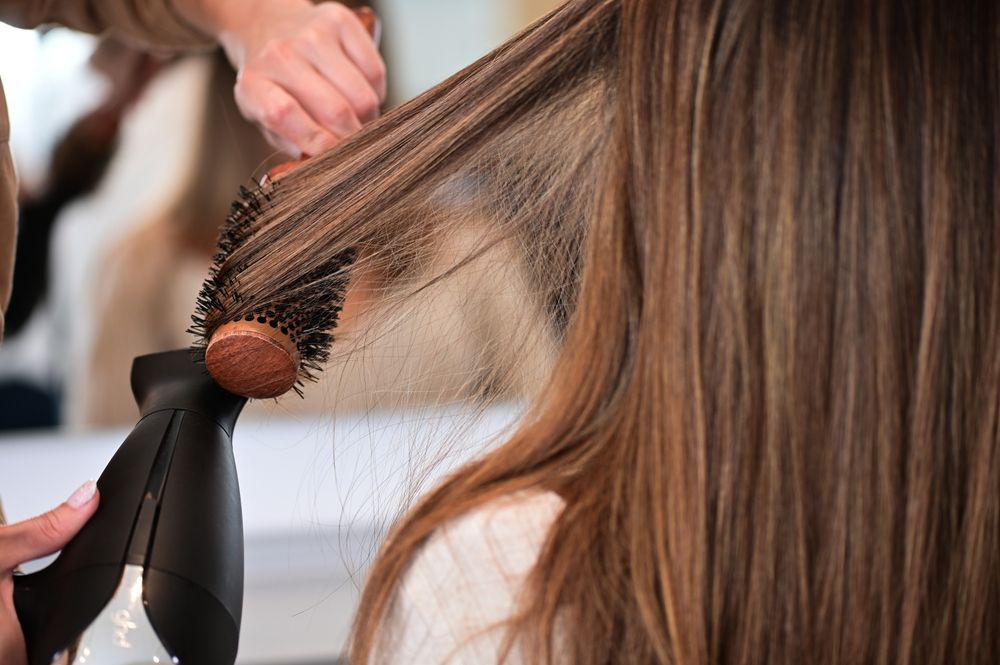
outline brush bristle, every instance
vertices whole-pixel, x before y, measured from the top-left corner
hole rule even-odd
[[[336,327],[343,304],[349,277],[348,270],[355,259],[355,251],[348,250],[333,257],[322,265],[283,287],[282,291],[295,295],[294,302],[276,298],[265,306],[248,308],[240,291],[239,278],[245,266],[226,265],[233,253],[258,231],[260,218],[276,195],[279,185],[275,180],[254,189],[240,188],[240,197],[234,201],[221,233],[212,266],[199,294],[189,330],[197,338],[192,348],[198,359],[203,361],[206,348],[214,332],[226,322],[259,319],[287,334],[298,350],[300,361],[295,390],[301,397],[305,381],[315,381],[329,358],[334,337],[332,332]]]

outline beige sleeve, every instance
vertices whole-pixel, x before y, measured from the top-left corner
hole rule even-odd
[[[16,191],[16,180],[13,163],[8,144],[9,130],[5,101],[2,84],[0,82],[0,340],[3,336],[4,324],[3,314],[9,301],[12,282],[17,220]]]
[[[185,21],[175,8],[172,0],[0,0],[0,21],[22,28],[31,28],[50,23],[59,24],[81,31],[93,33],[107,33],[123,39],[148,45],[172,48],[192,48],[212,46],[213,40]]]

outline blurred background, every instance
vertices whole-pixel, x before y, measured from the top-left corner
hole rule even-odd
[[[197,292],[210,262],[218,229],[237,190],[282,161],[240,116],[231,97],[235,76],[222,54],[177,55],[138,52],[120,43],[62,29],[23,31],[0,24],[0,70],[11,114],[11,145],[20,178],[20,217],[14,289],[0,356],[0,495],[11,519],[26,517],[59,501],[86,477],[96,477],[136,418],[127,378],[133,356],[189,345],[187,328]],[[553,354],[544,341],[524,348],[517,358],[488,358],[516,378],[500,386],[487,380],[496,367],[480,367],[493,339],[507,335],[517,298],[472,278],[430,294],[435,330],[418,330],[396,325],[379,335],[371,351],[326,374],[337,383],[310,389],[307,399],[254,404],[236,433],[247,535],[248,594],[241,662],[263,665],[333,663],[341,651],[356,593],[358,571],[375,546],[389,511],[415,486],[398,443],[411,435],[404,420],[383,414],[424,403],[474,404],[487,391],[516,402],[536,387]],[[557,0],[371,0],[383,23],[382,47],[389,73],[389,108],[415,96],[480,57],[558,4]],[[511,420],[514,409],[493,411],[447,464],[458,464]],[[434,385],[410,384],[399,378],[424,376],[434,367]],[[444,412],[438,432],[448,429],[452,412]],[[480,297],[474,309],[468,306],[471,291]],[[365,467],[365,481],[351,470]]]

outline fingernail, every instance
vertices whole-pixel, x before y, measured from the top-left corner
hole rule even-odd
[[[97,484],[92,479],[81,485],[70,497],[67,501],[68,505],[75,509],[81,508],[87,505],[95,496],[97,489]]]

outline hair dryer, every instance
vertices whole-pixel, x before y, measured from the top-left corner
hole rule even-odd
[[[86,665],[155,665],[163,662],[184,665],[231,665],[236,657],[242,608],[244,575],[241,503],[232,446],[232,430],[246,399],[220,389],[187,349],[139,357],[133,363],[131,383],[142,416],[97,481],[102,500],[96,514],[50,566],[34,574],[15,576],[14,604],[26,638],[30,665],[51,665],[56,662]]]

